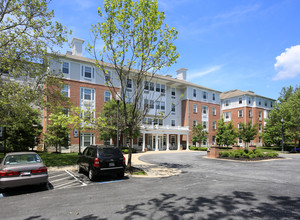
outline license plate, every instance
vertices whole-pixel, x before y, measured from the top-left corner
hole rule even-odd
[[[30,172],[24,171],[26,172],[21,172],[20,175],[23,176],[30,176],[32,174]]]
[[[110,162],[109,165],[109,167],[111,167],[115,166],[115,163],[114,162]]]

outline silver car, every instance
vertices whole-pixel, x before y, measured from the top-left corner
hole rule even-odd
[[[47,167],[43,163],[39,155],[34,152],[17,152],[11,153],[6,154],[2,161],[0,165],[0,189],[9,188],[22,186],[29,185],[33,185],[40,184],[46,186],[48,181],[48,176]]]

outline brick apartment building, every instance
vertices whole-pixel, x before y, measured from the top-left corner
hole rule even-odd
[[[243,115],[250,114],[248,110],[251,110],[251,118],[256,118],[261,114],[262,121],[258,120],[263,125],[263,118],[272,107],[274,100],[255,95],[253,92],[243,92],[235,90],[224,93],[192,83],[186,81],[187,69],[183,68],[177,70],[177,77],[173,78],[169,75],[162,75],[156,74],[150,82],[144,81],[145,88],[143,96],[143,104],[149,105],[149,111],[141,126],[141,134],[139,138],[133,141],[133,146],[138,149],[143,151],[147,147],[148,150],[178,150],[192,144],[192,127],[200,122],[208,132],[208,140],[203,142],[203,146],[210,146],[215,144],[216,136],[217,122],[220,118],[221,114],[229,114],[231,117],[223,116],[228,120],[238,120],[233,122],[237,126],[241,120],[245,122],[249,119]],[[85,41],[74,37],[71,43],[72,45],[72,51],[67,51],[66,55],[61,55],[59,60],[53,60],[50,64],[50,71],[63,73],[65,85],[62,92],[69,98],[73,105],[85,110],[90,109],[94,110],[96,113],[101,112],[104,103],[116,97],[112,93],[106,82],[109,78],[113,83],[115,87],[120,87],[117,77],[111,65],[107,63],[106,67],[109,74],[105,76],[101,70],[96,67],[94,60],[82,56],[82,46]],[[80,145],[82,149],[91,144],[105,144],[100,140],[96,131],[87,131],[80,133],[81,141]],[[77,151],[79,144],[78,134],[74,130],[70,135],[71,142],[70,151]],[[127,89],[129,96],[134,94],[134,77],[127,82]],[[158,112],[166,113],[167,117],[158,117]],[[238,101],[242,97],[242,105],[234,103]],[[243,110],[242,117],[238,117],[239,110]],[[48,124],[46,116],[44,119],[44,125]],[[268,102],[268,106],[263,106],[264,102]],[[114,144],[111,139],[107,144]],[[252,103],[247,103],[250,97]],[[262,102],[261,107],[257,104]],[[45,116],[50,113],[44,112]],[[230,105],[225,104],[230,101]],[[255,143],[259,143],[258,139]]]
[[[241,122],[245,124],[251,121],[253,126],[256,122],[258,125],[258,134],[262,134],[265,123],[265,118],[268,118],[269,113],[274,106],[275,100],[255,94],[253,91],[246,91],[246,92],[238,90],[230,90],[232,91],[225,92],[221,94],[221,104],[222,114],[225,122],[232,121],[235,127],[239,128]],[[250,143],[257,145],[262,145],[262,139],[259,135]],[[243,145],[243,141],[239,139],[238,142],[239,145]]]

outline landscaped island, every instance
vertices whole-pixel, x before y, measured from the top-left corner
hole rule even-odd
[[[246,150],[240,149],[242,150],[238,150],[230,151],[231,150],[225,151],[220,151],[219,153],[219,157],[222,158],[227,159],[244,160],[248,160],[246,161],[253,160],[258,160],[271,159],[278,158],[278,153],[276,152],[267,152],[265,153],[258,149],[250,150],[244,149]]]

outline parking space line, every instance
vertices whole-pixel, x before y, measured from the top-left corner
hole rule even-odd
[[[52,178],[60,176],[65,175],[65,173],[60,174],[47,177],[49,178]]]
[[[70,178],[69,176],[67,177],[63,177],[65,178],[58,179],[51,181],[51,183],[59,181]]]
[[[55,187],[55,188],[59,188],[60,187],[69,185],[75,182],[77,182],[77,180],[74,180],[74,181],[66,183],[56,186]]]
[[[82,181],[75,176],[74,174],[67,170],[64,171],[66,172],[72,176],[84,186],[88,185]]]
[[[125,180],[115,180],[113,181],[99,182],[97,183],[100,184],[111,183],[116,182],[120,182]]]

